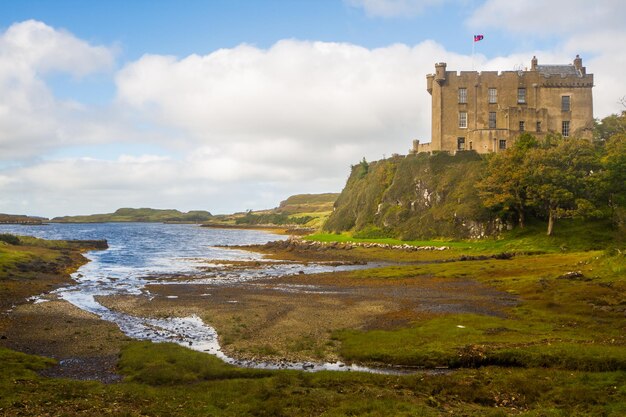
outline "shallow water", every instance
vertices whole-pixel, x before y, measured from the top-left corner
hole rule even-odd
[[[116,323],[124,334],[137,339],[158,342],[174,342],[192,349],[212,354],[231,364],[252,368],[356,371],[400,373],[396,370],[381,370],[340,363],[259,362],[249,361],[239,361],[224,354],[220,348],[216,331],[196,316],[177,318],[153,318],[136,316],[108,309],[97,301],[97,296],[122,295],[150,295],[145,287],[153,283],[166,284],[237,284],[255,279],[266,278],[298,273],[320,273],[368,267],[363,265],[337,265],[285,263],[265,264],[260,268],[232,270],[225,265],[211,263],[215,260],[250,261],[263,259],[261,255],[252,252],[228,249],[220,246],[235,245],[262,244],[272,240],[287,239],[285,236],[254,230],[203,228],[196,225],[181,224],[134,223],[101,223],[97,224],[54,224],[39,226],[0,225],[0,232],[34,236],[49,239],[67,239],[84,240],[107,239],[110,249],[89,252],[85,255],[90,261],[73,274],[76,284],[53,291],[57,296],[86,311],[96,314],[102,319]],[[308,292],[312,288],[292,286],[284,290]],[[34,302],[43,302],[46,298],[38,297]]]

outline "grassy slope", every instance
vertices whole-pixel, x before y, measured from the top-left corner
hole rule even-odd
[[[244,226],[248,225],[257,226],[286,226],[293,225],[310,229],[320,229],[332,212],[334,202],[339,194],[331,193],[326,193],[322,194],[300,194],[291,196],[280,203],[277,208],[253,211],[250,213],[237,213],[225,215],[217,215],[209,221],[211,225],[220,226],[218,225],[231,226],[235,225]],[[281,219],[280,224],[275,223],[275,219]],[[303,218],[307,219],[305,223],[299,220]],[[249,217],[249,222],[245,217]]]
[[[353,231],[363,237],[379,237],[388,236],[408,240],[441,236],[464,237],[469,235],[469,224],[473,222],[487,222],[490,213],[483,208],[474,187],[479,178],[483,164],[481,157],[472,151],[452,156],[442,153],[431,156],[425,154],[409,155],[405,157],[395,157],[370,163],[366,173],[361,165],[354,166],[345,187],[336,202],[336,208],[323,228],[333,232]]]

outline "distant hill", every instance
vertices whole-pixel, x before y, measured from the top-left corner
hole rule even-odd
[[[56,217],[51,220],[52,222],[67,223],[88,223],[111,222],[175,222],[198,223],[210,220],[212,217],[211,213],[207,211],[190,211],[186,213],[174,209],[128,208],[120,208],[113,213],[73,216]]]
[[[27,216],[25,215],[16,215],[6,214],[0,213],[0,224],[41,224],[48,221],[47,218]]]
[[[328,212],[332,211],[334,203],[339,196],[339,193],[325,193],[321,194],[300,194],[291,196],[279,203],[279,207],[274,210],[281,213],[290,214],[307,213]]]
[[[278,207],[270,209],[243,212],[231,214],[214,216],[209,222],[210,226],[227,226],[246,227],[250,226],[259,227],[271,227],[275,226],[284,227],[308,229],[315,229],[320,227],[325,221],[333,210],[333,205],[339,194],[337,193],[325,193],[321,194],[300,194],[291,196],[281,202]]]

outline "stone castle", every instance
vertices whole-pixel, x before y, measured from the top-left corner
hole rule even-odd
[[[422,143],[418,140],[414,140],[412,152],[455,151],[473,150],[479,153],[498,152],[511,146],[519,135],[526,131],[538,136],[551,132],[560,133],[565,137],[572,136],[591,138],[594,121],[592,96],[593,74],[587,74],[581,58],[577,55],[572,64],[562,65],[539,65],[537,58],[533,56],[530,69],[516,71],[463,71],[459,73],[446,70],[446,63],[435,63],[435,74],[427,75],[427,90],[432,96],[432,128],[431,143]]]

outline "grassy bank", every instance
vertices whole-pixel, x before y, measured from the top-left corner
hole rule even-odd
[[[104,242],[52,241],[23,236],[2,235],[0,242],[0,292],[2,296],[0,300],[0,309],[7,309],[14,305],[23,303],[27,297],[49,291],[63,284],[71,282],[69,274],[71,272],[87,261],[81,254],[82,251],[99,248],[107,244]]]
[[[403,240],[391,238],[359,238],[357,234],[347,232],[341,233],[317,233],[308,236],[304,239],[323,242],[346,242],[381,243],[393,245],[434,246],[447,246],[454,250],[466,253],[528,252],[556,252],[597,250],[613,246],[625,247],[624,237],[619,235],[612,227],[608,220],[598,221],[586,221],[578,219],[564,219],[559,222],[559,226],[552,236],[546,236],[544,223],[535,220],[522,229],[516,228],[499,236],[473,240],[436,239],[426,240]]]

